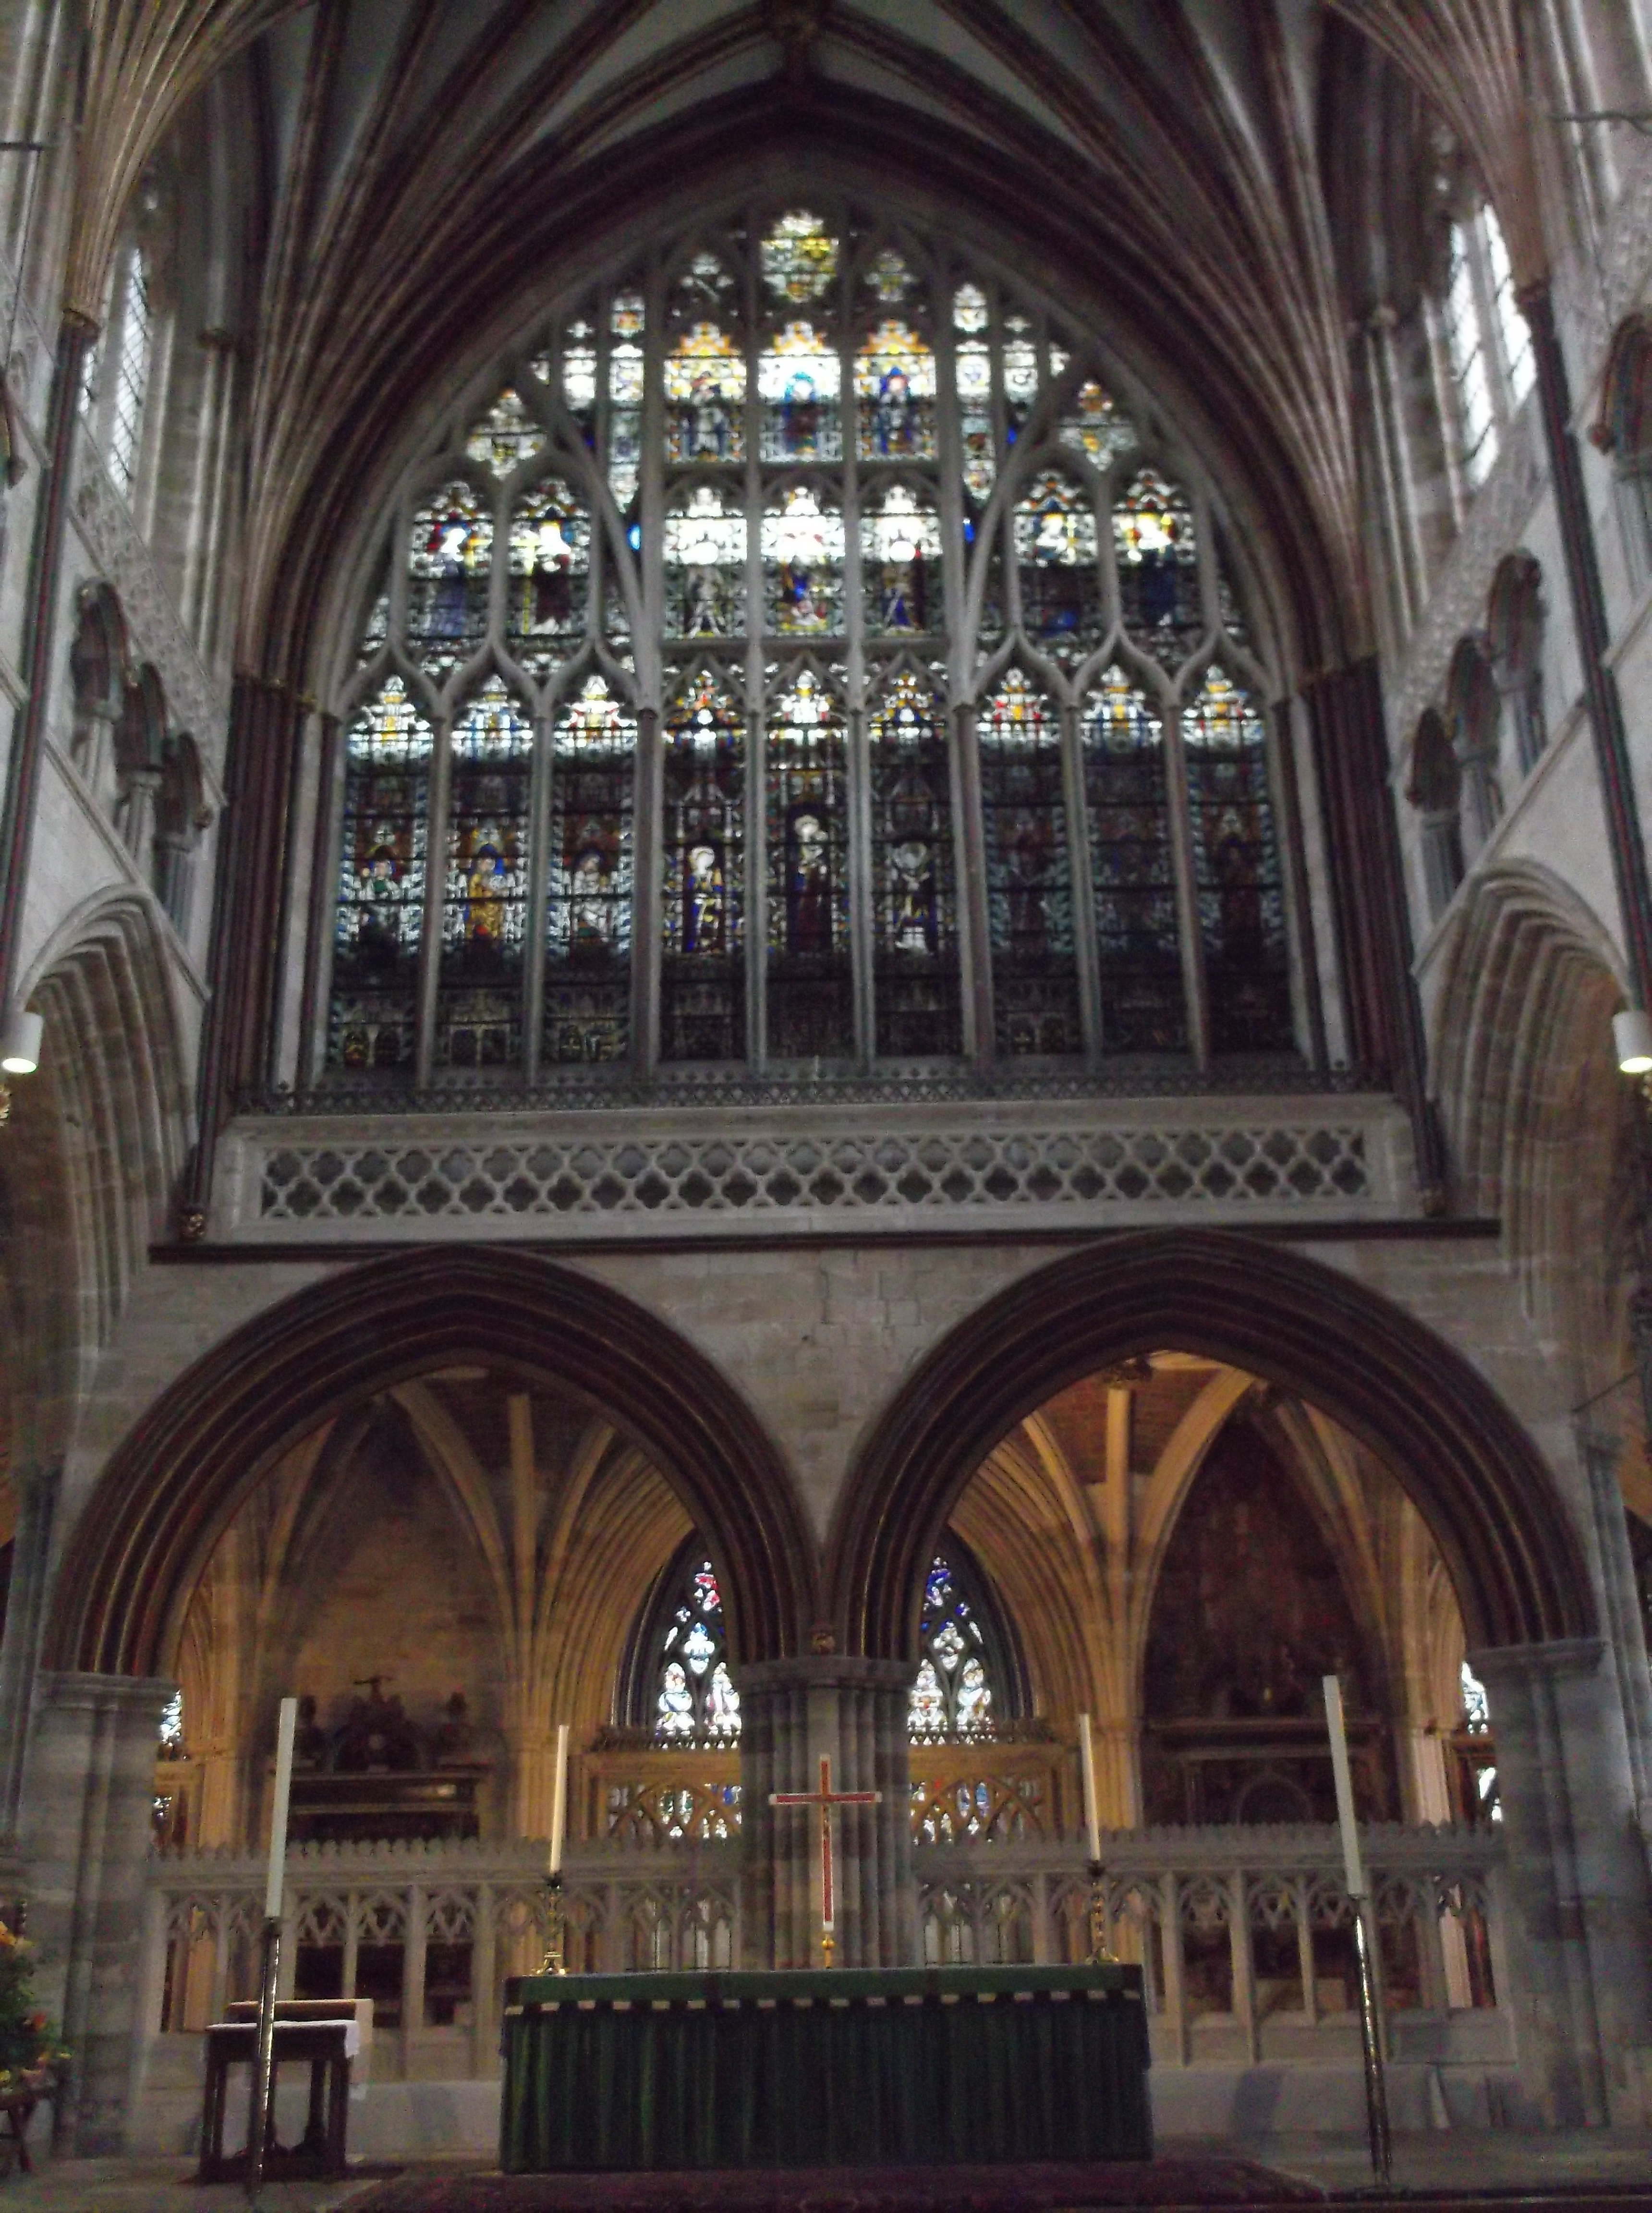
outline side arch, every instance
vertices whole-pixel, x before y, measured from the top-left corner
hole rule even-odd
[[[1226,1232],[1131,1233],[1083,1250],[1019,1280],[954,1329],[909,1379],[872,1434],[849,1478],[827,1570],[833,1619],[847,1650],[910,1659],[920,1567],[968,1479],[1009,1430],[1056,1393],[1094,1370],[1167,1346],[1208,1355],[1310,1400],[1372,1448],[1404,1482],[1437,1540],[1459,1591],[1472,1645],[1514,1645],[1595,1633],[1596,1608],[1577,1536],[1549,1471],[1516,1418],[1466,1360],[1399,1308],[1341,1275],[1282,1248]]]
[[[348,1270],[275,1306],[235,1332],[179,1377],[137,1422],[115,1451],[81,1515],[57,1578],[46,1665],[64,1669],[143,1675],[156,1672],[183,1594],[236,1506],[274,1460],[347,1405],[442,1365],[481,1358],[497,1369],[574,1387],[626,1431],[659,1467],[705,1535],[728,1586],[731,1649],[743,1661],[796,1653],[814,1616],[815,1557],[781,1454],[744,1401],[702,1355],[668,1326],[606,1286],[531,1255],[462,1250],[393,1256]]]

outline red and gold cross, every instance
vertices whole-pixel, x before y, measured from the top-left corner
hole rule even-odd
[[[835,1948],[835,1897],[831,1809],[839,1805],[869,1805],[881,1802],[881,1791],[833,1792],[830,1758],[822,1754],[820,1762],[820,1788],[815,1793],[771,1793],[769,1802],[775,1807],[817,1807],[819,1811],[821,1888],[821,1918],[822,1949],[827,1966],[831,1966]]]

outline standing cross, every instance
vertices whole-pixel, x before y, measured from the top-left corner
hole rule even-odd
[[[832,1790],[830,1758],[822,1754],[820,1762],[820,1788],[816,1793],[771,1793],[768,1802],[776,1807],[815,1806],[819,1808],[821,1881],[821,1930],[822,1950],[826,1966],[831,1967],[835,1947],[835,1905],[832,1831],[832,1808],[838,1805],[881,1803],[882,1794],[879,1790],[837,1793]]]

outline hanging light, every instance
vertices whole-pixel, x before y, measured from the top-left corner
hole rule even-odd
[[[9,1076],[27,1076],[34,1073],[39,1066],[43,1032],[43,1017],[38,1012],[21,1008],[11,1015],[0,1035],[0,1070]]]
[[[1652,1074],[1652,1015],[1637,1007],[1621,1010],[1613,1016],[1613,1037],[1619,1070],[1625,1076],[1640,1078]]]

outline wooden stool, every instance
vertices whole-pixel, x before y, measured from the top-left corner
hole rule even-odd
[[[265,2168],[268,2179],[338,2179],[346,2176],[346,2126],[351,2060],[359,2041],[353,2021],[276,2021],[274,2033],[271,2112]],[[230,2067],[256,2064],[258,2027],[255,2020],[216,2022],[206,2030],[206,2076],[201,2161],[197,2179],[204,2183],[237,2179],[247,2167],[250,2143],[229,2155],[223,2149]],[[283,2149],[274,2137],[274,2083],[283,2064],[307,2062],[311,2069],[309,2108],[305,2136],[296,2146]]]

